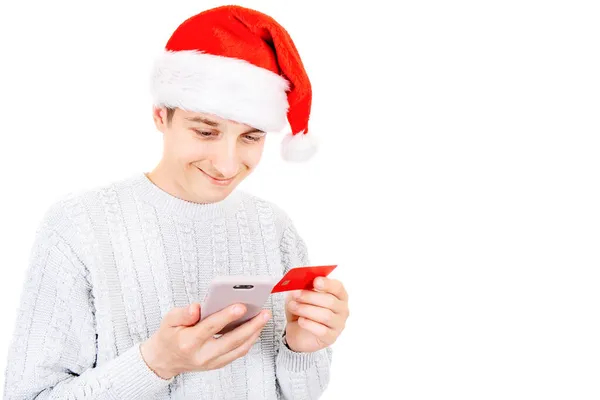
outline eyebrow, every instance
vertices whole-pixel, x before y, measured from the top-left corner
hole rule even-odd
[[[202,117],[197,116],[195,117],[186,117],[186,120],[193,122],[201,123],[214,127],[218,127],[220,124],[216,121]],[[264,132],[258,129],[254,128],[246,132],[244,132],[244,134],[248,134],[257,132],[260,133],[264,133]]]

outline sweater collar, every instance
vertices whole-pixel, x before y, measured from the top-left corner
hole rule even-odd
[[[210,218],[223,215],[228,211],[235,210],[240,203],[240,194],[236,189],[224,199],[218,202],[212,203],[196,203],[179,198],[164,190],[151,181],[144,172],[135,175],[132,179],[133,183],[133,189],[139,198],[145,202],[152,205],[170,215],[175,215],[187,218],[196,219]]]

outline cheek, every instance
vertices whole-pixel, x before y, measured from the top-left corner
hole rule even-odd
[[[204,146],[200,144],[193,145],[195,146],[190,145],[182,147],[180,152],[181,160],[187,163],[196,163],[204,160],[210,158],[210,152],[208,146]]]
[[[247,165],[251,169],[257,166],[262,156],[264,148],[264,142],[259,145],[249,146],[245,150],[243,154],[242,159],[243,164]]]
[[[210,149],[208,145],[202,143],[192,137],[182,136],[174,137],[168,145],[169,152],[174,158],[183,163],[191,163],[201,161],[209,157],[210,153]],[[167,147],[167,143],[165,143],[165,147]]]

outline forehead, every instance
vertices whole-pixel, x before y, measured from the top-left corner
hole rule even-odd
[[[213,126],[234,126],[238,128],[252,128],[247,125],[233,120],[225,119],[215,114],[209,113],[189,111],[181,110],[181,117],[187,121],[192,122],[202,123]]]

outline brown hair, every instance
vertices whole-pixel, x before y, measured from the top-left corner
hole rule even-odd
[[[171,123],[173,116],[175,112],[175,108],[166,107],[167,113],[167,125],[169,125]]]

